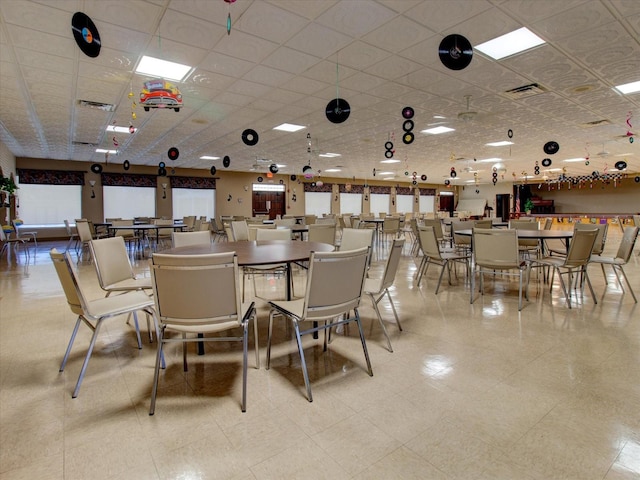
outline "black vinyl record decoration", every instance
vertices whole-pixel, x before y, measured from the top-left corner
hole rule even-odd
[[[166,166],[165,162],[161,161],[158,166],[160,167],[158,168],[165,168]]]
[[[129,170],[130,166],[130,164],[129,160],[125,160],[123,164],[123,167],[125,171]]]
[[[230,161],[231,161],[229,156],[224,156],[223,161],[223,165],[226,169],[227,168],[230,166]]]
[[[71,24],[73,36],[77,44],[83,53],[90,57],[95,58],[100,54],[101,44],[100,36],[96,27],[92,20],[85,14],[81,12],[77,12],[73,15]]]
[[[627,167],[627,163],[624,161],[619,161],[615,163],[615,168],[620,171],[626,169]]]
[[[159,167],[158,172],[158,176],[165,176],[167,175],[167,171],[166,168],[162,167]]]
[[[414,141],[415,137],[412,131],[415,125],[413,120],[411,120],[414,116],[414,109],[409,106],[405,106],[402,111],[402,116],[405,120],[402,125],[403,133],[402,139],[404,144],[410,144]]]
[[[258,133],[254,130],[252,129],[245,129],[242,134],[242,142],[249,146],[253,146],[257,144],[259,139]]]
[[[91,170],[93,173],[100,174],[103,170],[103,168],[101,164],[95,163],[91,165]]]
[[[274,174],[278,173],[279,169],[277,164],[271,164],[269,167],[269,169],[270,173]]]
[[[213,166],[210,168],[210,172],[212,176],[216,176],[215,175],[217,171],[216,167],[214,166]]]
[[[471,44],[464,36],[456,34],[452,34],[445,37],[440,43],[438,51],[439,57],[444,66],[452,70],[461,70],[467,67],[471,62],[473,55],[473,50]]]
[[[173,161],[177,160],[179,156],[179,150],[175,147],[173,147],[168,150],[168,158]]]
[[[547,158],[546,158],[541,161],[543,162],[541,162],[544,167],[549,167],[552,163],[551,159]]]
[[[348,102],[343,99],[337,98],[332,100],[327,104],[325,113],[327,118],[330,122],[338,124],[343,122],[347,120],[350,115],[350,106]]]
[[[559,150],[559,145],[557,142],[553,141],[549,141],[544,145],[543,149],[546,154],[551,155],[556,154]]]

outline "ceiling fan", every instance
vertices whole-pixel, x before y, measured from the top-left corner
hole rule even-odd
[[[478,112],[470,110],[470,105],[471,95],[465,95],[466,103],[466,110],[462,112],[458,113],[457,118],[465,122],[470,122],[474,120],[477,116]]]

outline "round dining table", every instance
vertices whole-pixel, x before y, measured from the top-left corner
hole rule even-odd
[[[568,252],[570,239],[573,237],[574,231],[572,230],[530,230],[516,229],[518,239],[533,239],[542,240],[542,241],[555,239],[564,240]],[[471,229],[464,229],[455,231],[455,235],[472,236],[473,230]]]
[[[266,240],[264,241],[239,241],[211,243],[207,245],[188,246],[172,248],[161,252],[162,254],[181,255],[195,255],[213,253],[236,252],[239,266],[265,265],[287,263],[287,299],[291,299],[291,263],[308,260],[313,252],[328,252],[336,249],[333,245],[317,242],[278,240]]]

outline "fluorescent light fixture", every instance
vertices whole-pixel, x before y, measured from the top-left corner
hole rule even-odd
[[[285,164],[276,164],[279,169],[284,168],[288,165]]]
[[[384,160],[383,160],[379,163],[390,164],[395,163],[399,163],[402,161],[398,159],[386,159]]]
[[[548,172],[559,172],[563,170],[562,168],[554,168],[546,170]]]
[[[109,125],[111,126],[107,126],[106,130],[107,132],[124,133],[131,133],[130,130],[131,127],[127,127],[117,126]],[[138,129],[134,127],[134,133]]]
[[[545,43],[545,41],[523,26],[519,29],[486,42],[479,45],[474,46],[475,49],[496,60],[520,53]]]
[[[485,159],[477,160],[477,163],[493,163],[500,162],[503,160],[500,158],[495,157],[493,158],[489,158]]]
[[[135,73],[157,77],[160,77],[167,80],[171,80],[179,82],[183,81],[190,71],[193,70],[191,66],[176,63],[147,56],[143,56],[138,65]]]
[[[615,86],[614,89],[623,94],[630,94],[640,92],[640,81],[636,81],[634,82],[633,82],[621,85]]]
[[[117,150],[113,150],[107,149],[98,148],[94,151],[97,153],[104,153],[113,154],[117,154],[118,151]]]
[[[562,161],[565,162],[570,163],[577,162],[582,162],[586,160],[585,158],[569,158],[571,159],[566,159]]]
[[[454,194],[453,192],[447,191],[440,191],[439,194],[441,196],[453,196]]]
[[[434,115],[433,118],[436,119],[446,119],[446,117],[441,115]]]
[[[511,145],[513,144],[513,142],[507,141],[500,141],[496,142],[493,142],[484,144],[487,146],[492,146],[497,147]]]
[[[385,171],[383,172],[376,172],[378,176],[379,175],[395,175],[395,173],[391,171]]]
[[[339,172],[343,170],[336,168],[330,168],[332,169],[328,169],[324,170],[324,172],[329,173]]]
[[[455,131],[455,129],[449,127],[439,126],[440,127],[436,127],[428,129],[422,130],[421,133],[432,134],[440,134]]]
[[[297,132],[307,127],[299,125],[284,123],[280,125],[273,128],[273,130],[276,130],[288,132]]]
[[[204,160],[217,160],[221,158],[217,156],[205,156],[207,155],[199,157],[199,159]]]
[[[320,157],[331,158],[340,157],[341,155],[342,154],[326,152],[328,153],[319,154],[318,156]]]

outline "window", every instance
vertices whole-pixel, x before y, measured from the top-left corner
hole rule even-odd
[[[331,212],[331,192],[305,192],[305,215],[315,215],[320,217]]]
[[[419,203],[419,212],[427,213],[434,212],[435,196],[429,195],[421,195]]]
[[[340,206],[341,212],[350,212],[355,215],[359,215],[362,211],[362,194],[350,193],[340,193]]]
[[[390,194],[370,194],[370,212],[378,216],[379,213],[389,213],[390,207]]]
[[[145,187],[111,186],[103,186],[103,210],[105,218],[115,218],[132,219],[135,217],[155,217],[156,213],[155,208],[155,188]]]
[[[414,212],[414,195],[396,195],[396,212],[410,213]]]
[[[82,217],[81,205],[82,185],[76,185],[20,184],[17,191],[19,208],[18,215],[25,224],[32,225],[62,224],[65,219],[72,221]]]
[[[173,218],[177,219],[181,219],[185,216],[195,215],[199,217],[204,215],[209,219],[215,217],[215,189],[196,189],[172,188],[173,210]]]

